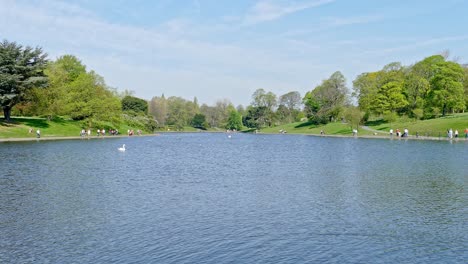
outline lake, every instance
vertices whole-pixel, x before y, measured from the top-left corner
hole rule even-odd
[[[290,135],[276,135],[226,134],[188,133],[184,134],[163,134],[159,136],[104,139],[0,143],[0,263],[466,263],[468,259],[468,218],[467,214],[468,142],[336,138]],[[126,143],[125,153],[116,149]]]

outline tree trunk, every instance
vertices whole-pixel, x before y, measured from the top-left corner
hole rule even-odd
[[[6,122],[10,122],[11,121],[10,119],[11,111],[11,107],[7,106],[3,106],[4,116],[4,118]]]

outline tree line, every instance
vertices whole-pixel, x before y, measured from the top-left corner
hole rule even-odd
[[[203,129],[214,128],[239,130],[245,127],[254,129],[307,120],[311,124],[324,124],[338,120],[348,122],[353,128],[373,116],[382,118],[387,121],[393,121],[399,116],[406,116],[417,119],[435,118],[451,113],[464,111],[468,105],[468,68],[456,62],[448,60],[448,56],[438,55],[430,56],[410,66],[402,66],[399,62],[390,63],[378,71],[362,73],[353,81],[352,91],[347,87],[345,78],[341,72],[337,71],[303,96],[297,91],[288,92],[279,96],[270,91],[258,88],[251,96],[251,103],[246,107],[241,105],[235,106],[227,99],[219,100],[213,105],[199,104],[196,97],[190,100],[175,96],[156,96],[148,101],[134,96],[128,91],[120,92],[106,85],[104,79],[93,71],[88,71],[85,66],[77,57],[70,55],[61,56],[54,61],[49,61],[41,48],[24,47],[16,43],[4,40],[0,45],[0,101],[6,121],[10,120],[10,115],[55,117],[65,116],[83,123],[83,127],[101,127],[112,128],[124,123],[149,131],[156,129],[182,129],[187,126]]]

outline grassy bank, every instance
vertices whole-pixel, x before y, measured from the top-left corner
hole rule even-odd
[[[36,130],[41,130],[41,137],[69,137],[80,136],[81,129],[88,129],[83,127],[81,122],[68,119],[58,118],[49,121],[45,118],[33,117],[13,117],[9,123],[0,120],[0,138],[36,138]],[[134,129],[125,124],[123,124],[117,128],[121,133],[126,134],[128,129]],[[97,127],[91,130],[93,136],[97,134]],[[28,132],[32,129],[32,133]]]
[[[400,129],[402,132],[404,128],[409,129],[411,136],[417,133],[422,136],[437,137],[445,137],[448,129],[459,130],[460,137],[464,137],[464,131],[468,126],[468,113],[452,115],[436,119],[417,121],[406,118],[402,118],[392,123],[386,123],[381,120],[376,120],[368,122],[359,128],[358,136],[388,135],[389,129]],[[36,138],[35,131],[40,128],[42,137],[66,137],[79,136],[81,129],[83,129],[81,122],[65,119],[57,118],[50,121],[44,118],[24,117],[14,117],[10,123],[0,120],[0,138]],[[278,133],[283,130],[290,134],[314,134],[319,135],[322,130],[327,135],[348,136],[352,136],[352,129],[348,124],[340,122],[336,122],[325,125],[315,125],[309,122],[299,122],[261,129],[260,132],[265,133]],[[201,130],[195,128],[187,127],[181,130],[173,129],[169,131],[165,130],[160,130],[166,132],[200,132]],[[128,129],[137,129],[131,127],[126,124],[122,124],[118,129],[121,133],[126,134]],[[225,130],[219,129],[208,129],[207,132],[222,132]],[[92,135],[96,135],[96,127],[92,131]],[[31,128],[33,133],[28,133]]]
[[[409,131],[411,136],[417,133],[422,136],[435,137],[445,137],[448,129],[452,128],[453,132],[458,129],[460,136],[464,136],[464,131],[468,126],[468,113],[464,113],[462,114],[455,114],[435,119],[425,120],[417,120],[406,118],[401,118],[391,123],[387,123],[381,120],[369,121],[359,128],[358,135],[362,135],[369,136],[376,135],[380,136],[384,135],[388,135],[390,129],[394,130],[399,129],[403,131],[406,127]],[[321,131],[328,135],[339,135],[348,136],[352,135],[352,129],[348,124],[340,122],[336,122],[323,125],[315,125],[308,122],[298,122],[284,125],[261,129],[260,132],[267,133],[279,133],[280,130],[284,130],[288,133],[299,134],[320,134]]]

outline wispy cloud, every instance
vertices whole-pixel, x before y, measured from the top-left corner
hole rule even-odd
[[[295,2],[281,3],[270,0],[261,0],[254,5],[248,12],[246,16],[244,17],[243,22],[244,25],[250,25],[275,20],[290,14],[301,11],[307,9],[316,7],[330,3],[334,2],[336,0],[319,0],[297,3],[299,2]]]
[[[343,17],[333,17],[325,18],[323,24],[323,26],[328,27],[334,27],[351,25],[360,24],[366,24],[374,22],[383,20],[385,16],[379,15],[367,15],[369,16],[365,16]]]
[[[315,68],[311,63],[301,58],[290,59],[283,52],[270,52],[252,47],[191,38],[183,33],[192,29],[190,21],[179,19],[169,20],[156,28],[148,28],[110,23],[87,12],[61,2],[60,10],[52,9],[56,2],[43,2],[33,5],[7,0],[0,0],[0,3],[8,3],[7,8],[0,8],[0,39],[5,38],[25,44],[42,46],[53,57],[65,54],[75,54],[90,68],[104,75],[109,84],[123,88],[136,89],[137,95],[146,98],[169,91],[172,95],[183,96],[199,92],[198,96],[201,101],[214,101],[212,97],[227,91],[237,91],[237,97],[231,97],[238,102],[247,97],[258,87],[280,88],[290,84],[292,80],[299,80],[301,75],[307,75],[309,70]],[[152,74],[143,76],[139,73],[142,69]],[[306,85],[296,85],[296,90]],[[70,12],[76,15],[69,16]],[[226,88],[221,91],[219,87]]]

